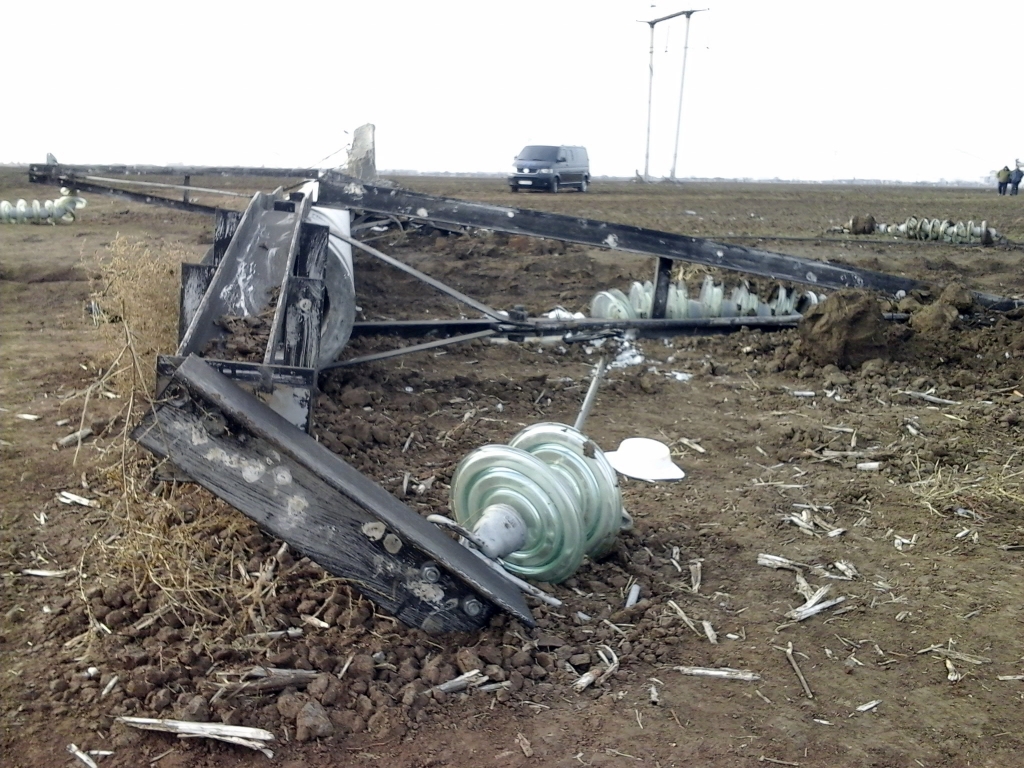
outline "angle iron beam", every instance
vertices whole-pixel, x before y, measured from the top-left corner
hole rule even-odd
[[[224,335],[215,322],[224,315],[245,316],[259,313],[268,305],[274,288],[280,288],[285,276],[285,265],[292,263],[290,249],[294,240],[294,235],[301,221],[298,214],[273,211],[273,196],[258,191],[254,196],[242,217],[199,308],[178,348],[177,354],[183,356],[200,352],[211,339]]]
[[[214,235],[212,254],[210,258],[213,266],[218,266],[227,249],[242,217],[244,212],[222,209],[218,209],[215,214]]]
[[[455,319],[451,320],[412,320],[390,321],[365,321],[357,322],[353,325],[351,337],[383,335],[405,337],[420,337],[436,334],[446,335],[472,333],[494,328],[501,325],[490,319]]]
[[[189,476],[332,573],[348,580],[354,587],[406,623],[429,632],[466,631],[484,626],[496,606],[530,626],[536,624],[521,592],[442,531],[309,436],[292,428],[283,418],[193,355],[182,363],[173,376],[179,388],[147,415],[131,436],[142,445],[185,471]],[[427,576],[427,566],[432,564],[441,577]]]
[[[300,199],[291,199],[287,201],[275,201],[274,211],[288,213],[295,217],[287,246],[288,250],[282,278],[279,284],[280,288],[279,298],[273,317],[270,336],[265,353],[264,364],[268,365],[276,362],[279,349],[283,349],[285,345],[285,316],[289,303],[289,299],[302,300],[292,295],[290,283],[295,275],[302,235],[303,222],[307,215],[311,204],[311,196],[301,195]],[[322,294],[317,303],[319,314],[316,320],[318,349],[320,318],[323,308]]]
[[[327,172],[320,180],[318,205],[358,209],[419,219],[552,239],[678,260],[780,280],[829,289],[857,288],[884,292],[890,294],[926,287],[926,283],[910,278],[740,246],[724,244],[700,238],[620,224],[544,212],[471,202],[372,185],[335,172]],[[1010,308],[1024,303],[1010,299],[975,293],[976,301],[991,308]]]
[[[114,175],[135,176],[150,175],[173,176],[221,176],[225,177],[240,176],[302,178],[316,178],[320,171],[316,169],[201,166],[112,165],[34,164],[29,165],[29,180],[34,182],[63,175]]]
[[[351,336],[389,335],[410,338],[434,335],[452,335],[481,333],[489,329],[499,336],[551,336],[574,332],[635,329],[644,335],[670,336],[696,333],[730,331],[746,327],[751,329],[772,330],[796,327],[801,318],[798,314],[793,316],[717,318],[612,320],[595,318],[572,320],[551,320],[544,318],[531,318],[527,324],[519,325],[482,319],[476,320],[435,320],[367,321],[355,323]],[[903,316],[886,317],[900,320]]]
[[[179,317],[178,342],[180,343],[189,325],[194,317],[211,282],[216,268],[213,264],[201,264],[181,263],[181,280],[179,306]]]
[[[658,257],[656,261],[651,312],[651,319],[662,319],[666,317],[667,307],[671,278],[671,273],[674,262],[670,258]]]
[[[490,317],[500,320],[507,318],[496,310],[428,275],[351,237],[338,233],[338,237],[342,240],[372,256],[418,279],[462,303],[475,309]],[[345,207],[343,206],[331,206],[328,203],[327,207]]]
[[[282,339],[284,364],[301,367],[316,367],[320,354],[321,323],[324,312],[325,289],[323,280],[297,276],[292,276],[287,283],[287,293],[281,303],[284,307],[284,315]]]
[[[298,256],[295,267],[295,275],[324,280],[330,232],[330,227],[302,222],[301,227],[301,237]]]
[[[215,207],[192,202],[135,192],[79,180],[73,177],[57,177],[52,179],[36,180],[36,183],[46,183],[58,186],[66,187],[82,192],[102,194],[141,203],[158,205],[194,213],[215,214],[219,210]]]
[[[488,329],[457,336],[452,336],[423,343],[366,355],[329,364],[320,368],[319,373],[339,368],[348,367],[418,352],[494,336],[498,332],[493,329]]]

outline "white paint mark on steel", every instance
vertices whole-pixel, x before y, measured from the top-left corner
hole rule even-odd
[[[618,238],[613,234],[609,234],[603,241],[604,244],[613,249],[617,247],[618,242]]]
[[[204,456],[207,461],[218,463],[229,468],[240,469],[243,479],[249,483],[254,483],[262,477],[266,470],[260,461],[248,459],[237,455],[230,454],[221,447],[213,447]]]
[[[207,432],[201,426],[192,424],[190,428],[190,441],[192,445],[196,446],[205,444],[209,442],[209,438]]]
[[[291,515],[297,515],[301,513],[309,507],[309,504],[305,497],[298,495],[293,495],[288,498],[287,507],[287,512]]]
[[[817,283],[817,277],[815,273],[811,272],[807,272],[805,276],[809,283]]]
[[[418,217],[425,218],[429,218],[429,213],[427,209],[421,207],[417,209],[416,214]]]
[[[289,469],[287,467],[279,466],[273,470],[273,478],[276,484],[281,485],[286,485],[292,483],[292,476]]]
[[[422,600],[436,604],[440,604],[444,597],[444,592],[442,588],[437,585],[419,580],[407,582],[407,586],[412,593]]]
[[[254,483],[260,479],[265,472],[264,468],[261,464],[254,462],[244,462],[241,467],[243,479],[247,482]]]

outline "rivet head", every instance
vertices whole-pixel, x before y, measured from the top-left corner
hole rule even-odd
[[[382,523],[378,521],[366,522],[361,528],[362,533],[368,537],[371,541],[378,541],[383,538],[386,531],[386,526]]]
[[[397,554],[402,548],[403,544],[400,538],[394,534],[387,534],[384,538],[383,545],[386,551],[392,554]]]
[[[440,580],[441,574],[439,567],[433,563],[426,563],[421,567],[420,574],[423,581],[431,584],[436,583]]]

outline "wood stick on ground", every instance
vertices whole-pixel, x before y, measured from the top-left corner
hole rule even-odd
[[[155,757],[149,760],[149,764],[152,765],[156,764],[158,762],[175,751],[175,747],[173,747],[159,754]]]
[[[337,674],[338,679],[342,679],[349,668],[354,659],[355,655],[354,653],[348,657],[341,670]]]
[[[33,569],[24,569],[21,571],[22,575],[46,578],[62,578],[75,572],[73,569],[57,570]]]
[[[122,716],[116,719],[119,721],[136,728],[174,733],[181,737],[206,737],[241,745],[262,752],[272,759],[274,753],[264,745],[276,738],[272,733],[263,729],[249,727],[195,722]]]
[[[918,655],[926,653],[933,653],[939,656],[976,665],[980,665],[992,663],[991,658],[978,656],[957,651],[947,648],[941,644],[932,646],[917,651]]]
[[[926,392],[904,391],[899,391],[894,394],[901,394],[935,404],[942,405],[958,405],[963,404],[959,401],[955,401],[941,398],[932,395]]]
[[[315,670],[303,670],[255,667],[242,675],[242,679],[237,682],[223,684],[224,695],[232,696],[242,692],[255,694],[279,691],[289,687],[303,688],[321,673]]]
[[[806,680],[797,663],[793,654],[793,645],[790,641],[785,649],[785,653],[800,682],[807,697],[810,699],[814,698],[813,694]]]
[[[705,634],[710,643],[714,644],[718,644],[718,637],[710,621],[704,620],[702,624]]]
[[[696,625],[686,614],[676,602],[672,600],[668,600],[667,603],[677,614],[686,625],[699,637],[704,637],[703,633],[699,630]]]
[[[685,666],[676,666],[674,669],[685,675],[694,676],[712,677],[747,681],[756,681],[761,679],[759,675],[750,671],[721,667],[723,668],[712,668]]]
[[[699,593],[702,580],[702,559],[695,559],[689,562],[689,567],[691,578],[691,591],[695,594]]]
[[[55,450],[81,444],[81,442],[89,437],[93,434],[93,429],[86,427],[55,441],[52,448]]]

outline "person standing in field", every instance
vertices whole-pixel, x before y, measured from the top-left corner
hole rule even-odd
[[[996,174],[998,187],[998,195],[1005,195],[1010,179],[1011,173],[1007,165]]]
[[[1018,194],[1018,188],[1022,180],[1024,180],[1024,173],[1018,164],[1011,173],[1009,178],[1010,188],[1009,194],[1015,196]]]

